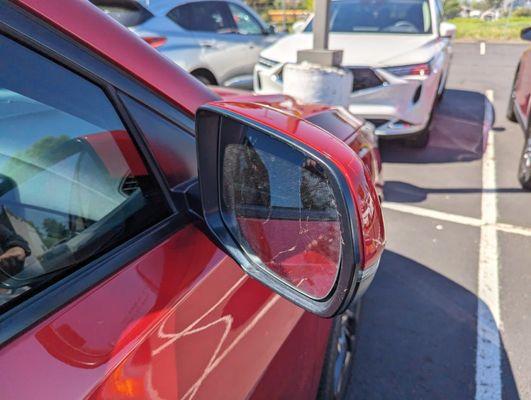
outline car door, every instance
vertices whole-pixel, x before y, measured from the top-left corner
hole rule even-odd
[[[201,221],[190,218],[180,201],[182,192],[193,186],[196,171],[194,138],[187,117],[135,81],[65,37],[6,3],[0,5],[0,114],[0,136],[2,181],[3,223],[30,245],[23,266],[17,274],[0,265],[0,377],[3,398],[92,398],[97,399],[164,398],[308,398],[315,397],[331,321],[311,316],[250,278],[207,236]]]
[[[265,29],[264,25],[260,23],[254,15],[240,4],[232,2],[229,2],[228,4],[239,33],[248,46],[246,59],[245,72],[251,80],[250,84],[252,85],[252,75],[254,66],[258,60],[259,55],[262,50],[272,44],[277,40],[277,35],[271,33]]]
[[[222,1],[193,1],[178,6],[168,13],[168,17],[178,24],[182,28],[192,32],[201,50],[200,54],[201,64],[215,75],[220,85],[224,82],[241,74],[246,71],[246,61],[248,46],[245,39],[238,33],[237,28],[227,3]]]

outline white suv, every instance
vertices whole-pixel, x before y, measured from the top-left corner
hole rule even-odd
[[[455,26],[442,21],[442,5],[440,0],[333,0],[331,4],[330,23],[330,49],[343,49],[343,66],[352,70],[354,78],[349,110],[356,115],[367,119],[376,125],[376,133],[381,136],[406,137],[413,146],[424,147],[429,140],[429,125],[436,100],[443,94],[451,57],[451,39],[455,33]],[[284,64],[297,62],[297,51],[312,48],[312,18],[310,18],[300,33],[286,36],[262,52],[254,71],[254,88],[257,93],[272,93],[282,91],[282,73]]]

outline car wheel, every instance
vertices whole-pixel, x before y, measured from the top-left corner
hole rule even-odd
[[[199,70],[192,71],[191,74],[197,79],[201,82],[206,85],[217,85],[216,79],[215,78],[210,71],[209,71],[205,69],[197,69]]]
[[[514,111],[514,102],[515,94],[514,89],[518,72],[518,69],[513,80],[513,83],[511,89],[511,93],[509,99],[506,115],[506,117],[509,121],[513,122],[517,122],[516,115]]]
[[[405,142],[408,147],[417,148],[422,149],[420,148],[424,148],[428,145],[430,134],[430,130],[429,125],[419,133],[415,134],[415,136],[411,138],[406,139]]]
[[[438,88],[437,99],[436,101],[438,102],[438,103],[442,101],[443,98],[446,91],[446,84],[447,80],[445,77],[444,80],[441,84],[442,85]]]
[[[353,360],[356,341],[357,326],[359,318],[360,307],[359,302],[352,310],[348,309],[345,313],[335,318],[324,362],[318,394],[317,400],[337,400],[344,399],[353,371]]]
[[[405,144],[410,147],[415,148],[420,148],[418,149],[424,148],[428,145],[430,136],[431,129],[431,125],[433,118],[434,112],[438,102],[435,100],[431,110],[427,124],[425,128],[421,131],[415,134],[410,138],[405,139]]]
[[[518,178],[523,189],[531,191],[531,136],[530,134],[531,128],[528,128],[528,131],[522,152],[520,160],[519,167]]]

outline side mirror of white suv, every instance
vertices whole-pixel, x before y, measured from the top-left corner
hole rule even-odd
[[[446,22],[441,22],[439,28],[439,32],[441,37],[448,38],[452,38],[455,36],[456,30],[456,25]]]

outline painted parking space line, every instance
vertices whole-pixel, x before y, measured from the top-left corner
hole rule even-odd
[[[480,48],[479,46],[480,50],[478,51],[480,51],[480,55],[484,56],[486,53],[486,43],[484,42],[480,42]]]
[[[485,224],[482,219],[434,210],[402,203],[390,202],[385,201],[381,206],[385,209],[438,220],[448,222],[476,227],[480,227]],[[507,233],[524,236],[531,237],[531,228],[498,222],[493,225],[496,230]]]
[[[496,400],[501,399],[501,347],[499,330],[501,325],[499,299],[499,262],[498,237],[496,228],[497,218],[496,170],[495,159],[495,151],[493,131],[489,131],[485,152],[482,161],[482,179],[481,216],[482,222],[480,236],[480,241],[478,275],[477,334],[476,355],[476,385],[475,400]],[[486,91],[485,110],[493,103],[494,94],[492,90]]]

